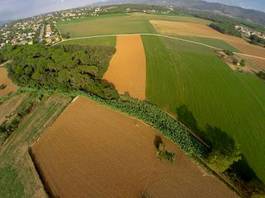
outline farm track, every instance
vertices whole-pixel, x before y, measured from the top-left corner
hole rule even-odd
[[[98,35],[82,37],[77,37],[63,40],[53,45],[54,46],[67,41],[80,40],[85,39],[102,38],[107,37],[126,36],[138,35],[145,36],[152,36],[166,38],[181,41],[185,42],[202,46],[213,49],[214,50],[223,50],[223,49],[206,44],[200,42],[187,39],[179,38],[181,37],[162,35],[164,34],[150,33],[140,33],[134,34],[134,33],[132,34],[114,34]],[[234,54],[251,58],[257,58],[255,59],[265,60],[265,57],[262,57],[249,54],[237,52],[233,52]]]

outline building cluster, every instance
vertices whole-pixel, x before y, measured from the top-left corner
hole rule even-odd
[[[251,29],[244,26],[238,25],[237,26],[236,24],[235,29],[240,32],[243,36],[249,38],[253,35],[255,35],[262,39],[265,39],[265,33],[256,31],[255,30],[251,30]]]
[[[17,21],[16,22],[12,22],[1,27],[0,28],[0,48],[2,48],[6,45],[10,44],[11,45],[27,45],[25,44],[31,45],[35,43],[41,43],[43,42],[49,44],[60,41],[60,36],[55,27],[55,26],[48,16],[37,16],[39,17],[34,17]],[[53,24],[48,24],[51,23]]]
[[[54,12],[43,15],[38,16],[13,22],[0,27],[0,49],[9,44],[14,45],[31,45],[35,43],[43,43],[49,45],[51,45],[61,41],[62,40],[62,36],[56,26],[57,22],[66,22],[83,18],[93,16],[98,16],[106,13],[116,11],[114,10],[118,8],[114,6],[108,7],[86,7],[61,11]],[[159,11],[154,9],[147,10],[149,9],[144,10],[140,8],[125,8],[127,12],[135,12],[140,11],[146,13],[159,13]],[[164,15],[174,10],[170,7],[166,10],[161,11]]]

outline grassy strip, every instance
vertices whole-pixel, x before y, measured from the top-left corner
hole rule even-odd
[[[51,92],[47,92],[42,90],[26,89],[20,89],[19,92],[22,93],[29,93],[29,95],[36,95],[32,99],[36,98],[37,95],[43,94],[42,98],[34,104],[32,111],[22,119],[18,127],[7,140],[5,144],[1,147],[0,154],[0,197],[30,197],[41,196],[45,194],[38,176],[35,170],[30,157],[28,153],[28,148],[30,144],[36,140],[43,131],[44,127],[45,128],[55,120],[69,103],[72,98]],[[16,171],[16,174],[11,173],[5,177],[1,177],[2,168],[9,167]],[[23,184],[18,188],[14,188],[11,183],[15,181],[19,184]],[[1,195],[2,189],[6,189],[3,193]],[[28,102],[23,104],[27,106]],[[25,110],[23,108],[19,110]]]

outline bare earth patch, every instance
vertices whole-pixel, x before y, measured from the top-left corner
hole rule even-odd
[[[164,34],[172,34],[184,36],[193,36],[211,38],[220,39],[230,44],[239,50],[243,53],[247,54],[261,57],[265,58],[265,48],[264,48],[250,44],[244,40],[243,39],[228,35],[223,34],[216,31],[206,25],[197,23],[189,22],[176,22],[170,21],[154,20],[150,20],[151,23],[159,33]],[[264,67],[265,69],[265,64]]]
[[[3,96],[16,91],[17,89],[16,85],[8,78],[8,73],[4,67],[0,67],[0,85],[5,85],[7,86],[3,89],[0,89],[0,96]]]
[[[143,194],[153,197],[208,197],[221,198],[238,197],[232,191],[216,178],[208,175],[185,155],[178,147],[169,141],[163,138],[167,150],[176,153],[176,158],[173,164],[164,160],[161,161],[157,158],[154,143],[155,136],[159,134],[158,131],[139,121],[100,105],[83,97],[79,97],[78,99],[71,103],[63,113],[32,147],[32,153],[37,165],[54,196],[63,197],[102,197],[100,198],[109,197],[122,198],[139,197]]]
[[[144,48],[141,37],[140,35],[127,35],[123,36],[117,36],[116,48],[116,52],[112,59],[109,67],[107,72],[105,74],[103,78],[113,83],[121,95],[127,91],[132,97],[140,99],[145,99],[146,67],[146,60]]]

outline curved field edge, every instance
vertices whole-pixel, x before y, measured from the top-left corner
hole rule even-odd
[[[43,186],[35,169],[28,151],[29,146],[37,139],[44,129],[54,121],[60,114],[71,100],[71,98],[60,94],[39,93],[29,96],[25,100],[37,99],[39,94],[43,94],[42,99],[35,104],[31,112],[24,118],[23,118],[18,127],[1,147],[0,152],[0,171],[7,170],[0,178],[0,190],[0,197],[46,197],[46,193],[43,189]],[[15,96],[21,94],[31,94],[38,91],[20,91],[13,95]],[[11,96],[5,99],[6,102],[14,96]]]
[[[187,195],[192,194],[197,191],[202,194],[213,193],[209,188],[216,189],[216,196],[223,187],[227,193],[227,197],[232,197],[233,193],[216,179],[202,170],[193,163],[181,152],[177,146],[166,140],[161,136],[167,145],[167,149],[176,153],[176,164],[165,163],[160,161],[155,154],[155,149],[152,143],[155,136],[159,135],[159,132],[140,121],[93,101],[85,97],[77,97],[54,123],[33,146],[32,150],[50,186],[56,194],[54,196],[78,196],[78,194],[87,193],[91,192],[90,196],[93,197],[93,191],[100,197],[101,192],[107,192],[115,196],[119,191],[118,189],[102,188],[100,187],[107,185],[108,187],[121,182],[124,178],[125,186],[120,183],[122,194],[141,192],[144,185],[151,196],[155,192],[159,193],[160,190],[153,191],[154,186],[160,186],[163,193],[172,196],[171,192],[182,194],[182,188]],[[183,181],[184,189],[178,185],[179,180],[188,181],[194,180],[189,184]],[[109,185],[105,183],[112,177],[113,183]],[[123,167],[125,175],[121,174],[119,166]],[[74,188],[72,188],[72,184],[66,181],[71,181],[75,183]],[[133,190],[128,186],[135,184]],[[185,176],[185,170],[190,173]],[[156,174],[149,174],[154,170]],[[214,185],[215,181],[221,185]],[[73,114],[78,114],[78,116],[72,117]],[[103,163],[108,160],[110,164]],[[61,163],[56,163],[57,158]],[[134,170],[127,174],[126,171]],[[189,185],[193,190],[188,190]],[[101,174],[96,170],[102,170]],[[102,180],[102,176],[108,178]],[[165,181],[169,185],[163,185]],[[88,184],[93,181],[94,185]],[[177,174],[170,174],[171,171]],[[65,190],[69,184],[69,189]],[[144,177],[147,173],[148,178]],[[154,162],[157,162],[154,168]],[[201,181],[201,184],[195,184]]]
[[[151,102],[156,104],[166,111],[176,114],[178,108],[183,105],[191,112],[196,120],[199,129],[206,132],[206,134],[198,134],[207,136],[207,126],[216,127],[233,137],[239,145],[242,152],[250,166],[261,180],[265,181],[264,162],[263,160],[265,151],[265,144],[262,132],[264,131],[265,115],[265,93],[265,87],[263,82],[254,75],[234,72],[220,60],[216,57],[215,53],[208,48],[183,42],[148,36],[143,36],[144,43],[147,57],[147,97]]]

